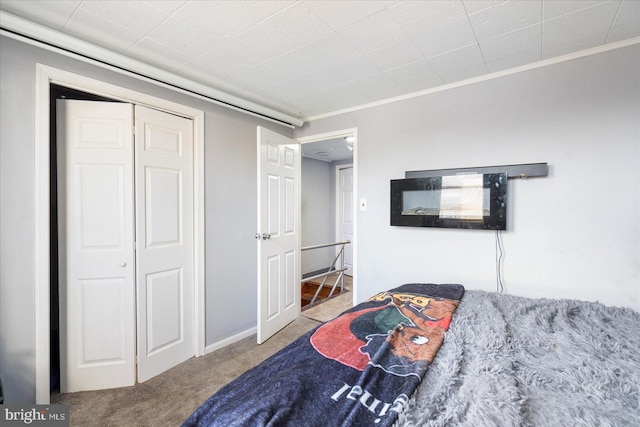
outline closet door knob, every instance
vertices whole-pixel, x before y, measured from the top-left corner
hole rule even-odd
[[[126,267],[127,263],[123,261],[120,263],[121,268],[122,267]]]

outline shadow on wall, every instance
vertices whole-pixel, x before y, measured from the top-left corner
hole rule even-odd
[[[35,397],[34,393],[35,387],[35,379],[28,380],[31,372],[31,368],[26,362],[33,359],[33,354],[25,351],[21,353],[13,352],[3,354],[2,361],[2,370],[0,373],[0,404],[5,403],[12,404],[35,403]],[[29,396],[33,395],[33,402],[20,402],[15,400],[12,396]],[[6,349],[5,341],[0,341],[0,348]]]

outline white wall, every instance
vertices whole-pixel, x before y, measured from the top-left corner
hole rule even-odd
[[[503,235],[505,292],[532,297],[574,298],[632,307],[640,311],[640,108],[640,62],[638,45],[624,48],[403,101],[310,122],[293,134],[297,137],[351,127],[358,128],[358,197],[368,199],[368,211],[358,213],[358,295],[361,300],[383,289],[410,282],[461,283],[469,289],[495,290],[495,233],[490,231],[395,227],[389,225],[389,180],[404,177],[404,171],[524,163],[549,162],[549,177],[509,181],[508,229]]]
[[[37,62],[205,111],[205,203],[206,345],[211,345],[256,326],[256,242],[253,236],[257,227],[256,126],[264,126],[291,137],[290,129],[207,102],[59,55],[4,37],[0,37],[0,216],[0,372],[7,404],[35,402],[35,303],[36,295],[34,265],[35,241],[35,100],[36,66]]]
[[[334,242],[335,234],[333,226],[335,214],[332,200],[335,194],[331,190],[331,182],[332,167],[330,163],[303,157],[301,171],[301,243],[303,247]],[[322,248],[301,252],[301,268],[303,274],[311,272],[328,267],[332,260],[336,248]]]

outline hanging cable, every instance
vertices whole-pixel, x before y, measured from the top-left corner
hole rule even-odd
[[[502,274],[502,261],[504,254],[501,230],[497,230],[496,233],[496,292],[502,293],[504,289]]]

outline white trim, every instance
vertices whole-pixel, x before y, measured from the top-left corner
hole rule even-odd
[[[35,367],[36,403],[46,404],[50,403],[50,225],[50,190],[49,186],[50,176],[49,113],[49,78],[40,68],[36,67],[35,155],[35,263],[34,267],[35,275],[35,330],[36,335],[35,352]]]
[[[205,210],[205,155],[204,148],[205,142],[204,112],[200,111],[201,115],[198,116],[198,120],[194,120],[194,181],[194,270],[194,276],[196,289],[194,294],[196,305],[194,313],[195,317],[194,334],[196,343],[195,356],[201,356],[205,354],[206,335],[205,327],[206,323],[205,292],[206,283],[205,280]]]
[[[104,68],[176,91],[205,100],[209,102],[282,125],[291,127],[300,126],[304,123],[299,117],[295,117],[233,95],[162,69],[128,57],[119,53],[100,47],[74,37],[15,16],[0,10],[0,20],[2,24],[2,30],[0,34],[50,51]]]
[[[229,337],[206,346],[205,350],[205,354],[207,354],[235,343],[243,339],[257,334],[257,328],[253,327]]]
[[[346,129],[318,134],[293,138],[302,144],[332,139],[349,136],[354,136],[355,139],[354,144],[354,153],[355,151],[355,142],[357,142],[357,128],[350,128]]]
[[[303,117],[304,123],[335,116],[358,111],[427,95],[494,79],[547,66],[572,60],[605,52],[629,46],[636,44],[640,44],[640,37],[635,37],[630,39],[556,57],[504,70],[499,71],[436,87],[382,100],[312,116]]]
[[[49,148],[49,88],[52,83],[79,90],[161,110],[192,119],[194,123],[194,244],[195,303],[194,312],[195,322],[194,329],[195,343],[194,354],[199,357],[205,353],[205,326],[204,225],[204,112],[200,110],[113,85],[62,70],[36,63],[36,139],[35,143],[36,163],[35,179],[36,189],[35,212],[35,239],[36,251],[35,255],[36,329],[36,404],[46,404],[50,402],[49,320],[50,310],[49,304],[50,282],[49,277],[50,259],[49,246],[50,242],[49,185],[49,158],[51,154]]]
[[[301,144],[310,143],[330,139],[350,136],[354,136],[353,149],[353,160],[352,162],[354,170],[353,182],[354,200],[358,200],[358,188],[357,184],[358,180],[358,129],[355,127],[340,130],[293,138]],[[359,302],[358,297],[358,286],[357,251],[358,245],[357,230],[358,216],[357,203],[354,203],[354,235],[352,244],[353,256],[353,304],[355,305]]]

